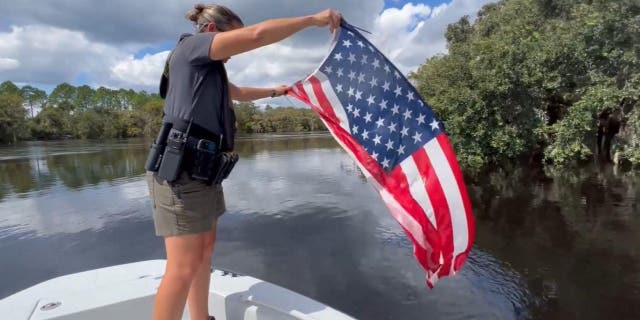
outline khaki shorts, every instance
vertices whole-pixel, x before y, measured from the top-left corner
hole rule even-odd
[[[152,203],[155,232],[157,236],[168,237],[199,233],[212,230],[214,222],[226,211],[223,190],[221,184],[208,186],[200,181],[191,180],[186,173],[182,173],[178,180],[171,185],[165,180],[148,171],[146,177]]]

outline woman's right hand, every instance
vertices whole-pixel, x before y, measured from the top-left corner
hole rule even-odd
[[[341,14],[331,9],[327,9],[312,16],[314,25],[319,27],[323,27],[328,25],[331,33],[332,33],[339,27],[342,18]]]

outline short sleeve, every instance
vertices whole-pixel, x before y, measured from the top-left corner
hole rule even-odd
[[[180,45],[184,54],[189,62],[193,65],[197,65],[206,64],[212,62],[209,56],[209,53],[212,41],[216,33],[210,32],[203,33],[198,33],[192,36],[185,38]]]

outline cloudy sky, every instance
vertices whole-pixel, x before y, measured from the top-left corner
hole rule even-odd
[[[30,84],[49,91],[58,84],[66,82],[76,85],[86,84],[95,87],[127,88],[156,92],[158,80],[165,58],[181,33],[193,31],[193,26],[183,15],[194,5],[194,1],[113,0],[107,1],[83,0],[0,1],[0,82],[11,80],[19,85]],[[444,34],[447,25],[466,15],[473,17],[482,6],[491,0],[267,0],[220,0],[215,3],[227,5],[243,19],[247,26],[267,19],[311,14],[330,7],[341,12],[349,22],[372,32],[371,41],[404,72],[415,70],[427,58],[435,54],[446,52]],[[240,86],[270,86],[293,83],[313,71],[328,52],[331,36],[327,29],[308,29],[282,42],[233,57],[227,65],[230,80]]]

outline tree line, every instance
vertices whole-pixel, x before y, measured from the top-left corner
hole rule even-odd
[[[473,24],[467,16],[448,26],[446,33],[448,53],[430,58],[411,76],[416,83],[419,91],[445,123],[461,163],[465,168],[477,170],[514,161],[519,158],[558,165],[576,164],[592,158],[596,149],[597,116],[606,109],[615,110],[623,126],[613,145],[619,159],[640,165],[640,46],[640,3],[636,0],[507,0],[483,6]]]
[[[10,81],[6,81],[0,84],[0,142],[14,143],[20,140],[81,139],[127,138],[134,137],[151,137],[157,134],[162,119],[163,101],[157,94],[123,89],[111,89],[103,87],[95,89],[85,85],[76,87],[66,83],[61,84],[54,88],[50,94],[28,85],[20,88]],[[277,108],[267,106],[264,110],[252,103],[237,103],[235,107],[239,132],[244,133],[296,132],[327,130],[312,110],[289,107]]]

